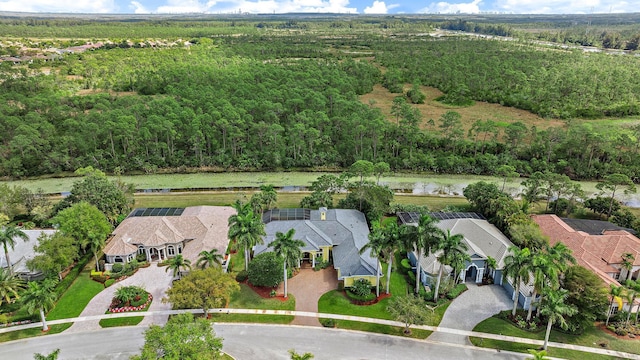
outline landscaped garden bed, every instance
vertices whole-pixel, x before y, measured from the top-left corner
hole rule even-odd
[[[107,312],[108,313],[116,313],[140,311],[147,310],[153,300],[153,296],[141,287],[137,286],[126,286],[118,288],[114,296]]]

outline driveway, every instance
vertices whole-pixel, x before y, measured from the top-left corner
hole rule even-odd
[[[133,285],[140,286],[153,295],[153,301],[148,311],[165,310],[171,310],[171,304],[162,304],[161,299],[166,295],[165,291],[170,287],[172,276],[171,271],[165,273],[165,267],[158,267],[156,263],[152,263],[148,268],[140,268],[133,276],[114,284],[97,294],[88,304],[79,316],[86,316],[101,315],[105,313],[110,305],[114,294],[119,287]],[[74,333],[101,329],[98,319],[95,321],[86,321],[74,323],[65,333]],[[147,316],[139,325],[164,324],[167,320],[168,316],[164,315],[157,316]]]
[[[503,287],[499,285],[489,285],[479,286],[472,282],[466,282],[468,290],[455,299],[447,309],[441,322],[440,327],[471,331],[477,324],[501,311],[511,309],[514,304]],[[467,336],[438,332],[434,332],[428,338],[429,340],[445,342],[463,345],[472,345]]]
[[[318,301],[321,296],[328,291],[337,289],[337,273],[332,267],[316,271],[309,269],[301,269],[296,276],[288,280],[288,292],[294,296],[296,300],[295,311],[318,312]],[[296,325],[317,326],[321,326],[317,318],[296,316],[291,324]],[[277,290],[281,293],[284,291],[282,283]]]

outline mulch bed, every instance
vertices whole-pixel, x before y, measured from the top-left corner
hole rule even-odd
[[[277,290],[277,288],[262,287],[258,287],[253,285],[246,280],[243,283],[250,287],[256,293],[263,298],[268,299],[275,299],[284,302],[288,300],[288,298],[284,298],[283,294],[279,294],[273,297],[270,295],[272,290]]]
[[[632,338],[627,335],[618,335],[614,332],[610,330],[606,327],[605,323],[598,323],[596,326],[598,329],[618,339],[623,340],[639,341],[640,337],[638,337]]]

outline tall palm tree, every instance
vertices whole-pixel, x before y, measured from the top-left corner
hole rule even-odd
[[[178,255],[172,258],[167,261],[168,265],[165,269],[165,273],[171,269],[173,272],[173,277],[175,277],[179,274],[181,270],[191,270],[191,261],[184,258],[180,253]]]
[[[571,316],[577,313],[577,308],[570,304],[565,303],[568,296],[568,291],[564,289],[555,290],[551,289],[547,289],[545,292],[545,301],[541,305],[541,314],[548,318],[547,326],[543,348],[543,350],[547,350],[549,337],[552,326],[555,323],[559,324],[563,329],[567,329],[568,324],[563,316]]]
[[[435,225],[438,220],[433,218],[426,214],[422,214],[420,218],[417,226],[409,226],[403,234],[407,237],[405,241],[410,247],[409,251],[415,250],[417,255],[416,274],[416,280],[415,293],[418,294],[419,292],[421,272],[421,262],[423,254],[428,254],[431,252],[431,248],[437,244],[437,236],[443,232]]]
[[[401,230],[396,221],[391,222],[386,224],[383,228],[383,232],[386,239],[383,249],[384,257],[388,261],[386,288],[386,294],[389,294],[389,290],[391,279],[391,273],[393,262],[397,249],[402,248],[402,234]]]
[[[441,232],[442,236],[438,240],[437,249],[443,251],[437,258],[440,264],[438,276],[434,293],[434,302],[437,301],[439,289],[444,268],[445,265],[451,265],[460,260],[460,259],[465,260],[470,257],[466,253],[468,246],[463,241],[465,237],[461,234],[456,234],[452,235],[450,229],[445,232]]]
[[[460,278],[460,274],[462,269],[466,263],[471,261],[471,258],[469,254],[465,252],[455,252],[452,257],[451,259],[451,263],[449,265],[453,267],[455,276],[455,282],[457,285]]]
[[[639,291],[640,293],[640,284],[636,281],[631,280],[627,280],[625,281],[625,285],[627,288],[627,300],[629,304],[629,310],[627,314],[627,318],[626,321],[627,325],[629,325],[632,309],[633,311],[633,305],[638,293]]]
[[[572,250],[563,243],[562,242],[558,242],[552,246],[546,244],[544,248],[551,261],[550,266],[555,267],[555,275],[551,274],[548,274],[547,278],[550,283],[548,283],[556,289],[559,285],[558,278],[556,275],[559,275],[563,273],[568,269],[570,265],[574,265],[577,263],[572,254]],[[542,289],[538,290],[540,296],[539,302],[543,301],[543,296]],[[537,306],[537,315],[540,316],[540,306]]]
[[[218,249],[215,248],[209,251],[204,250],[199,253],[199,257],[196,263],[196,265],[202,269],[213,266],[214,264],[221,265],[223,260],[223,256],[218,253]]]
[[[289,229],[286,233],[276,232],[276,239],[268,246],[273,247],[275,254],[284,258],[283,264],[284,284],[284,297],[287,298],[287,265],[294,266],[296,265],[302,254],[301,248],[306,244],[303,241],[292,238],[295,234],[295,229]]]
[[[4,301],[10,303],[19,298],[19,290],[23,289],[26,285],[24,281],[15,275],[11,274],[6,270],[0,267],[0,304]]]
[[[55,304],[56,296],[54,290],[57,280],[47,279],[41,283],[35,282],[29,282],[26,290],[23,294],[21,301],[29,314],[33,314],[37,311],[39,311],[43,326],[42,331],[48,331],[48,327],[46,322],[45,313]]]
[[[523,282],[528,283],[530,279],[529,265],[531,262],[531,251],[527,248],[520,249],[514,246],[509,249],[510,254],[505,258],[504,263],[505,263],[503,271],[504,275],[513,279],[514,293],[514,302],[512,312],[512,316],[515,316],[517,308],[520,287],[520,283]]]
[[[380,286],[380,274],[381,262],[380,260],[383,255],[383,251],[385,248],[387,241],[385,234],[381,226],[379,221],[372,221],[372,231],[368,234],[369,241],[360,249],[359,253],[362,254],[369,250],[372,257],[375,257],[377,261],[376,266],[376,297],[380,296],[379,288]]]
[[[491,276],[492,278],[494,277],[493,270],[495,270],[497,266],[497,260],[494,258],[490,256],[487,256],[486,262],[487,270],[487,274]]]
[[[0,230],[0,243],[2,243],[5,254],[6,261],[8,266],[9,274],[13,276],[13,270],[8,249],[9,247],[13,250],[15,248],[16,238],[22,239],[24,241],[28,241],[29,237],[18,227],[14,225],[8,225],[1,229]]]
[[[535,302],[538,292],[542,293],[544,288],[547,283],[553,288],[556,288],[558,284],[558,280],[559,270],[549,254],[542,251],[537,251],[532,256],[528,269],[532,275],[533,279],[533,291],[531,297]],[[529,306],[526,321],[530,321],[532,313],[533,306]],[[538,311],[540,307],[538,303]]]
[[[262,199],[261,199],[265,209],[268,210],[272,209],[275,205],[277,201],[277,193],[272,184],[267,184],[269,185],[261,185],[260,187],[261,195]]]
[[[624,291],[624,287],[622,286],[617,286],[614,284],[610,284],[610,290],[609,295],[611,296],[611,300],[608,308],[607,317],[605,325],[608,326],[613,306],[613,303],[623,295]]]
[[[266,235],[265,233],[264,224],[261,218],[255,214],[251,208],[250,204],[243,204],[237,200],[233,207],[238,213],[229,217],[229,224],[228,237],[236,241],[236,246],[244,248],[245,262],[245,269],[247,271],[250,254],[250,249],[257,244],[262,244],[263,242],[262,236]]]

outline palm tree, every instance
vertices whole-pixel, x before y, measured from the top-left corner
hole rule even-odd
[[[608,326],[613,306],[614,301],[619,300],[622,295],[624,291],[624,287],[622,286],[617,286],[614,284],[610,284],[610,292],[611,300],[608,308],[607,317],[605,325]]]
[[[449,265],[453,267],[455,276],[455,283],[458,284],[458,282],[461,277],[459,276],[461,272],[460,270],[463,268],[466,263],[471,261],[471,258],[469,254],[465,252],[455,252],[452,257],[451,259],[451,263]]]
[[[37,311],[39,311],[43,326],[42,331],[48,331],[48,327],[46,322],[45,313],[47,311],[55,304],[56,296],[54,290],[57,280],[47,279],[41,283],[35,282],[29,282],[26,290],[23,294],[21,301],[29,314],[33,314]]]
[[[420,218],[417,226],[409,226],[403,234],[407,237],[405,241],[411,248],[406,250],[415,250],[417,254],[416,273],[416,282],[415,293],[418,294],[419,292],[421,272],[421,262],[423,254],[428,254],[431,252],[431,248],[437,243],[437,237],[442,231],[434,225],[438,220],[430,217],[429,215],[423,214]]]
[[[60,352],[60,349],[55,349],[54,351],[46,355],[43,355],[39,353],[34,354],[34,360],[57,360]]]
[[[261,196],[261,200],[263,204],[265,209],[268,210],[272,209],[275,205],[277,201],[277,193],[272,184],[266,185],[260,185]]]
[[[488,271],[491,270],[495,270],[497,266],[497,260],[494,258],[490,256],[487,256],[486,262],[487,270],[487,274],[489,275],[493,278],[494,276],[493,271]]]
[[[314,356],[313,354],[308,352],[303,354],[298,354],[295,350],[291,349],[290,348],[289,353],[291,357],[291,360],[310,360],[314,358]]]
[[[530,359],[537,360],[548,360],[547,353],[545,350],[537,351],[534,349],[529,349],[528,351],[533,357]]]
[[[28,241],[29,237],[18,227],[13,225],[8,225],[1,229],[0,230],[0,243],[2,243],[4,249],[6,261],[8,266],[9,274],[13,276],[13,270],[9,254],[9,247],[13,250],[15,246],[15,239],[18,238],[22,239],[24,241]]]
[[[577,263],[572,254],[572,250],[563,243],[562,242],[558,242],[552,246],[546,244],[544,248],[551,261],[550,266],[555,267],[555,275],[547,274],[547,279],[550,280],[550,284],[556,288],[559,284],[557,275],[564,273],[568,269],[569,265],[574,265]],[[538,292],[540,296],[539,302],[543,301],[543,295],[541,289]],[[537,305],[537,316],[540,316],[540,307]]]
[[[528,269],[533,276],[533,291],[531,297],[532,301],[535,301],[537,296],[538,292],[542,293],[546,283],[549,282],[554,289],[558,284],[558,272],[559,270],[549,254],[541,251],[538,251],[532,255],[531,261],[528,267]],[[530,321],[532,313],[533,306],[529,306],[526,321]],[[538,311],[540,307],[538,303]]]
[[[393,262],[395,255],[397,249],[402,247],[402,235],[401,230],[396,221],[392,221],[383,227],[383,232],[386,239],[384,246],[382,250],[384,254],[384,258],[386,258],[388,262],[386,288],[386,294],[389,294],[389,290],[391,279],[391,273]]]
[[[99,250],[104,247],[106,238],[101,234],[96,234],[89,232],[87,240],[87,245],[92,253],[93,253],[96,265],[96,271],[100,271],[97,255]]]
[[[25,282],[17,276],[11,274],[6,270],[0,267],[0,305],[4,301],[10,303],[19,298],[18,292],[25,287]]]
[[[577,313],[577,308],[570,304],[566,304],[565,302],[568,296],[568,291],[564,289],[554,290],[548,288],[545,292],[545,301],[541,305],[541,314],[548,318],[548,322],[544,341],[543,350],[547,350],[548,342],[551,329],[554,323],[558,323],[563,329],[567,329],[568,325],[564,317],[565,316],[571,316]]]
[[[233,207],[238,213],[229,217],[229,223],[228,238],[236,240],[236,246],[244,248],[245,262],[245,269],[247,271],[250,254],[250,249],[257,244],[262,244],[263,242],[262,236],[266,235],[264,228],[264,224],[259,216],[255,215],[251,208],[250,204],[243,204],[237,200]]]
[[[444,268],[445,265],[453,265],[457,258],[459,260],[457,261],[470,259],[466,251],[468,250],[468,246],[462,242],[464,240],[464,236],[460,234],[456,234],[452,235],[450,229],[445,232],[441,232],[442,236],[438,240],[437,249],[442,251],[442,252],[437,259],[440,263],[440,267],[435,289],[434,294],[434,302],[437,301],[439,289]]]
[[[284,297],[287,298],[287,264],[293,267],[301,257],[302,253],[300,248],[306,245],[304,242],[293,238],[296,229],[291,229],[285,233],[280,232],[276,232],[276,239],[268,246],[273,247],[274,251],[278,256],[282,256],[284,259],[283,263],[284,285]]]
[[[173,272],[173,277],[177,276],[181,270],[190,270],[191,268],[191,261],[187,259],[186,259],[180,254],[178,254],[178,255],[173,258],[172,258],[167,261],[168,265],[165,269],[165,273],[166,272],[171,269]]]
[[[509,249],[510,253],[504,260],[505,265],[503,270],[504,276],[513,278],[514,294],[514,302],[512,312],[512,316],[515,316],[517,308],[519,294],[520,284],[522,282],[528,283],[530,279],[529,265],[531,261],[531,254],[529,248],[520,249],[514,246]]]
[[[626,274],[625,275],[626,279],[623,280],[626,280],[631,279],[632,274],[631,272],[635,258],[632,253],[624,253],[622,256],[622,260],[621,267],[626,270]]]
[[[359,253],[362,254],[369,250],[372,257],[375,257],[377,261],[376,266],[376,297],[380,296],[379,288],[380,286],[380,273],[379,269],[381,268],[380,261],[381,257],[387,241],[385,234],[381,226],[379,221],[372,221],[372,232],[370,232],[368,237],[369,241],[360,249]]]
[[[196,265],[202,269],[213,266],[215,264],[222,265],[223,257],[222,255],[218,253],[218,249],[215,248],[209,251],[204,250],[199,253],[199,257],[196,263]]]
[[[629,304],[629,310],[627,314],[627,318],[626,321],[627,325],[629,324],[630,320],[631,313],[633,309],[633,305],[636,297],[638,293],[640,290],[640,284],[636,281],[631,280],[627,280],[626,279],[625,284],[627,288],[627,300]]]

